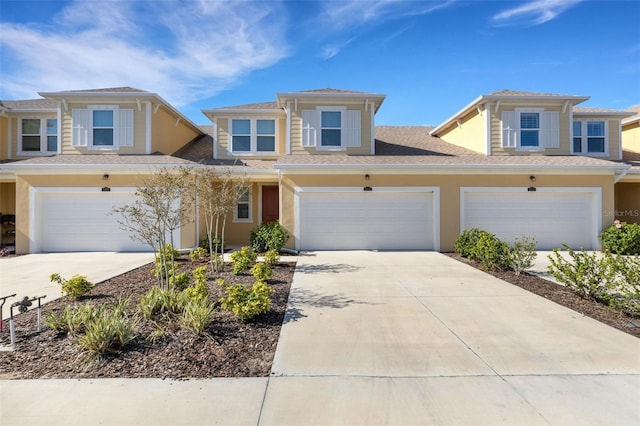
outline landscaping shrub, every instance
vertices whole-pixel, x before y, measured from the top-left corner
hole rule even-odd
[[[77,335],[84,332],[86,323],[92,320],[99,312],[100,308],[90,303],[79,305],[68,305],[59,313],[46,313],[44,317],[44,324],[62,334]]]
[[[251,246],[255,252],[262,253],[270,250],[274,250],[278,251],[283,248],[289,238],[289,234],[285,228],[278,222],[274,221],[275,222],[262,223],[255,231],[251,231],[250,238]]]
[[[134,320],[130,319],[126,313],[127,300],[120,300],[113,306],[102,307],[92,319],[85,324],[84,334],[79,337],[78,342],[82,349],[89,352],[93,356],[100,356],[104,354],[121,350],[136,338],[136,324]]]
[[[186,303],[183,311],[180,317],[180,321],[181,325],[199,335],[204,333],[204,332],[211,321],[214,309],[213,304],[209,301],[207,296],[207,299],[191,299]]]
[[[179,290],[184,290],[189,286],[190,282],[190,275],[186,272],[181,273],[175,273],[169,277],[169,285]]]
[[[509,267],[514,271],[516,275],[520,275],[521,272],[532,267],[535,259],[537,255],[536,250],[536,238],[523,236],[520,239],[516,238],[513,245],[508,249],[508,259]]]
[[[162,290],[158,287],[154,286],[144,295],[140,299],[138,305],[139,310],[144,317],[148,319],[163,314],[178,314],[183,311],[185,302],[185,297],[182,292],[177,291],[173,289],[167,290]]]
[[[476,246],[481,236],[489,234],[488,232],[477,228],[471,228],[473,229],[468,229],[461,232],[454,242],[454,247],[456,252],[460,254],[464,257],[470,257],[473,253]]]
[[[214,251],[219,252],[217,253],[223,252],[222,241],[221,237],[219,237],[213,236],[213,244],[212,246]],[[208,254],[210,254],[210,245],[208,235],[205,239],[201,240],[200,239],[199,247],[203,249]]]
[[[206,266],[201,266],[203,267],[196,268],[193,273],[195,284],[194,286],[189,287],[184,290],[184,294],[189,300],[204,301],[209,301],[209,291],[208,287],[206,283]]]
[[[273,273],[272,268],[268,264],[264,263],[257,263],[252,267],[251,272],[252,274],[257,281],[265,281],[272,277]]]
[[[611,255],[606,253],[601,260],[595,253],[590,254],[583,250],[575,251],[563,243],[563,247],[568,253],[572,259],[571,261],[565,260],[560,253],[560,249],[554,249],[552,254],[548,256],[551,264],[548,268],[549,272],[560,282],[572,290],[581,297],[599,300],[608,300],[608,293],[615,276],[615,267],[611,268]]]
[[[608,266],[612,272],[611,277],[612,281],[608,287],[611,294],[609,302],[611,306],[618,308],[631,314],[640,315],[640,256],[610,255],[605,255],[602,261],[608,263]]]
[[[155,259],[155,267],[152,271],[155,277],[160,277],[165,278],[172,277],[176,270],[176,265],[174,260],[179,258],[180,254],[170,243],[167,243],[164,249],[158,249]]]
[[[263,281],[256,281],[250,290],[247,286],[240,284],[229,286],[221,279],[217,282],[225,289],[227,296],[220,299],[219,300],[223,309],[230,311],[243,321],[246,321],[258,315],[269,311],[271,302],[271,294],[275,291]]]
[[[272,266],[278,263],[280,259],[279,253],[278,250],[272,249],[273,250],[268,250],[264,255],[264,263],[270,266]]]
[[[600,236],[604,250],[617,254],[630,255],[640,255],[640,224],[621,222],[617,219],[613,225],[603,231]]]
[[[257,259],[257,253],[253,251],[250,247],[244,246],[238,251],[231,253],[230,259],[233,264],[233,274],[237,275],[245,271],[255,263]]]
[[[208,253],[208,249],[204,249],[204,248],[200,246],[195,249],[191,251],[190,250],[189,257],[192,262],[195,262],[199,261],[205,257]]]
[[[472,250],[469,257],[478,260],[483,268],[488,271],[509,267],[509,245],[505,242],[499,239],[493,234],[487,233],[483,233],[478,240],[476,245]]]
[[[75,299],[89,292],[94,286],[94,284],[88,281],[85,276],[75,275],[67,280],[63,279],[58,273],[54,273],[49,276],[51,282],[55,282],[61,285],[63,293]]]

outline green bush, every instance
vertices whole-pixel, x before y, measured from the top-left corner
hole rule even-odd
[[[561,254],[559,249],[554,249],[552,254],[548,256],[551,264],[548,268],[549,272],[560,282],[580,296],[584,298],[607,300],[610,288],[615,276],[615,267],[611,268],[611,254],[604,253],[604,257],[600,260],[595,253],[590,254],[583,250],[576,252],[563,243],[563,248],[567,251],[572,260],[565,260]]]
[[[197,268],[193,271],[195,285],[184,290],[184,294],[189,300],[204,301],[209,301],[209,290],[207,285],[206,274],[206,266],[201,267]]]
[[[632,314],[636,315],[640,314],[640,256],[610,255],[605,255],[603,262],[608,262],[608,266],[612,272],[612,282],[609,286],[611,294],[609,303],[612,306]]]
[[[172,289],[168,290],[162,290],[158,287],[154,286],[144,295],[140,299],[138,305],[138,309],[143,316],[148,319],[158,315],[169,314],[179,314],[183,311],[185,303],[185,297],[183,293]]]
[[[209,301],[207,296],[207,299],[192,299],[187,302],[183,311],[180,317],[180,321],[181,325],[199,335],[204,333],[212,318],[213,310],[214,312],[213,304]]]
[[[488,271],[499,269],[505,269],[509,267],[509,244],[497,238],[494,234],[484,233],[480,237],[472,251],[469,257],[478,260],[484,269]]]
[[[190,282],[190,276],[187,272],[179,273],[175,273],[169,277],[169,285],[179,290],[184,290],[189,286]]]
[[[251,289],[244,285],[240,284],[229,286],[220,279],[217,283],[223,286],[228,296],[219,299],[223,309],[230,311],[243,321],[246,321],[258,315],[269,311],[271,303],[271,294],[275,291],[263,281],[256,281],[253,285]]]
[[[267,265],[272,266],[278,263],[280,259],[280,256],[278,250],[273,249],[265,252],[264,257],[264,261]]]
[[[617,254],[630,255],[640,255],[640,224],[621,222],[617,219],[613,225],[603,231],[600,236],[604,250]]]
[[[200,246],[195,249],[191,251],[190,250],[189,257],[192,262],[198,262],[208,254],[208,250]]]
[[[179,258],[180,254],[170,243],[166,243],[164,250],[159,248],[156,253],[155,262],[155,267],[152,271],[155,277],[161,276],[163,278],[172,277],[177,269],[174,260]]]
[[[274,250],[278,251],[283,248],[289,238],[289,234],[285,228],[278,222],[272,222],[264,223],[259,226],[257,230],[251,231],[250,238],[251,246],[255,252],[262,253],[270,250]]]
[[[213,239],[213,248],[217,253],[221,253],[223,250],[221,237],[216,237],[214,234]],[[200,241],[199,246],[200,247],[205,250],[207,254],[210,254],[210,247],[208,235],[206,238]]]
[[[252,267],[251,272],[252,274],[257,281],[265,281],[272,277],[273,273],[272,268],[268,264],[264,263],[257,263]]]
[[[536,238],[523,236],[520,239],[516,238],[513,245],[509,248],[507,257],[508,259],[509,267],[514,271],[516,275],[520,275],[521,272],[532,267],[535,259],[537,255],[536,250]]]
[[[90,291],[94,286],[94,284],[88,281],[85,276],[75,275],[67,280],[63,279],[58,273],[54,273],[49,276],[51,282],[55,282],[61,285],[63,293],[75,299],[84,295]]]
[[[250,247],[244,246],[238,251],[231,253],[230,259],[233,264],[233,274],[237,275],[245,271],[255,263],[257,259],[257,253],[253,251]]]
[[[89,353],[93,356],[100,356],[104,354],[118,351],[123,349],[132,341],[136,338],[136,323],[126,313],[126,301],[118,301],[115,305],[101,308],[93,318],[86,323],[84,334],[78,338],[78,342],[81,348]]]
[[[67,305],[60,313],[46,313],[44,317],[44,324],[62,334],[78,335],[84,332],[87,323],[91,321],[97,315],[98,315],[101,308],[97,307],[90,303],[79,305]]]
[[[468,229],[461,232],[454,242],[454,247],[456,252],[460,254],[464,257],[470,257],[474,252],[476,246],[481,236],[490,234],[488,232],[477,228],[471,228],[473,229]]]

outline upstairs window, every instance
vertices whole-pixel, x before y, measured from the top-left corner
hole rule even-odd
[[[607,149],[606,130],[606,125],[605,121],[574,121],[573,126],[573,153],[600,154],[606,154]]]
[[[559,148],[559,111],[546,111],[538,108],[518,109],[511,111],[502,111],[501,115],[502,137],[502,147],[507,148],[515,148],[522,151],[539,151],[548,148]]]
[[[57,119],[37,118],[20,119],[19,140],[18,152],[24,154],[44,154],[57,152],[57,130]]]
[[[114,110],[92,110],[93,118],[93,126],[92,130],[93,134],[93,146],[114,146]]]
[[[276,153],[276,122],[272,119],[231,119],[231,152],[239,154]]]
[[[362,112],[359,110],[349,110],[343,107],[319,107],[315,109],[302,110],[301,118],[302,120],[302,147],[314,147],[319,150],[345,150],[348,148],[359,148],[362,146],[361,129],[361,120]]]
[[[116,150],[122,147],[130,147],[134,145],[134,114],[133,109],[126,109],[115,106],[90,106],[86,109],[72,109],[72,140],[73,146],[80,147],[85,147],[96,150]]]
[[[320,146],[325,147],[339,147],[343,144],[341,143],[342,123],[342,113],[339,111],[321,111],[321,135]]]

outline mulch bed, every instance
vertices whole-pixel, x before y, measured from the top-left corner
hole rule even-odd
[[[594,300],[582,298],[566,287],[536,276],[524,273],[517,275],[512,271],[489,271],[488,273],[498,278],[573,310],[581,314],[592,318],[636,337],[640,337],[640,317],[628,315]],[[451,257],[482,270],[478,262],[463,257],[456,253],[446,253]]]
[[[222,310],[217,302],[213,319],[205,335],[198,336],[191,331],[181,328],[178,320],[163,324],[165,332],[161,339],[152,342],[145,339],[158,329],[151,321],[142,319],[138,326],[138,338],[122,352],[99,359],[88,359],[87,354],[81,351],[72,338],[58,335],[55,331],[44,326],[41,333],[36,332],[37,314],[34,310],[15,316],[17,341],[12,352],[0,352],[0,379],[71,378],[200,378],[223,377],[264,377],[269,375],[285,312],[295,263],[281,263],[273,267],[273,277],[267,281],[273,289],[271,311],[246,322],[242,322],[229,312]],[[149,264],[96,285],[89,294],[78,301],[99,304],[112,302],[120,298],[129,298],[134,303],[157,282],[151,271],[153,265]],[[224,272],[214,273],[208,268],[208,284],[212,300],[216,301],[225,294],[215,282],[216,278],[223,278],[230,284],[240,283],[251,284],[256,280],[249,274],[233,276],[230,265],[226,265]],[[43,313],[59,311],[74,301],[64,297],[43,305]],[[205,264],[183,260],[179,260],[180,271],[188,271]],[[6,319],[0,343],[10,345],[9,325]]]

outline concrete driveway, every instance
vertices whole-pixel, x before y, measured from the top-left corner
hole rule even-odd
[[[264,425],[301,424],[519,424],[640,424],[640,340],[434,252],[319,252],[300,256],[288,308],[259,422]]]
[[[107,279],[121,274],[153,261],[153,253],[80,252],[82,253],[58,253],[32,254],[14,257],[0,258],[0,297],[16,293],[16,297],[7,300],[3,312],[3,319],[8,318],[9,314],[8,305],[26,296],[32,297],[46,295],[42,302],[47,302],[60,297],[61,293],[60,285],[50,282],[49,277],[52,273],[58,273],[64,278],[69,278],[75,274],[84,275],[91,282],[98,283]]]

